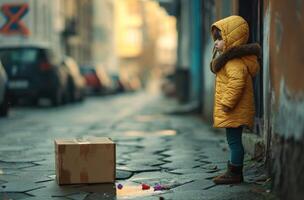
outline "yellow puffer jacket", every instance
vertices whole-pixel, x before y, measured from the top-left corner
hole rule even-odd
[[[241,16],[230,16],[214,23],[211,28],[217,27],[221,32],[222,37],[225,42],[224,50],[223,53],[211,61],[211,71],[216,74],[215,85],[214,119],[214,127],[220,128],[237,127],[244,125],[252,128],[253,126],[255,112],[253,86],[252,78],[256,75],[259,69],[259,64],[257,59],[260,55],[260,46],[257,44],[246,44],[249,36],[249,28],[247,23]],[[229,108],[225,113],[223,107]]]

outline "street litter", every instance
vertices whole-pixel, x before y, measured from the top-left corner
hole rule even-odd
[[[168,190],[171,188],[167,185],[156,184],[154,187],[154,191],[157,191]]]
[[[117,187],[118,189],[122,189],[123,187],[123,185],[122,184],[118,184]]]
[[[210,170],[218,170],[218,166],[217,165],[209,164],[210,165],[206,165],[202,167],[203,169]]]
[[[142,190],[149,190],[150,188],[150,186],[146,184],[142,184]]]

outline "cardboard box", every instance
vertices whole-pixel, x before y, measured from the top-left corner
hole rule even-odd
[[[103,137],[94,138],[80,139],[55,139],[55,152],[56,174],[58,184],[68,184],[91,183],[114,183],[116,175],[116,145],[111,139]]]

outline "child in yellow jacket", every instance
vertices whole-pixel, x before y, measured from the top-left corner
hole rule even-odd
[[[230,150],[230,161],[228,161],[228,168],[226,173],[213,179],[216,184],[224,184],[239,183],[243,181],[243,169],[244,149],[242,143],[242,132],[244,126],[253,127],[255,111],[253,87],[252,77],[256,75],[259,69],[258,57],[260,56],[260,46],[257,44],[247,44],[249,36],[249,27],[247,22],[240,16],[230,16],[214,23],[211,28],[212,35],[215,42],[213,59],[210,67],[212,72],[216,74],[214,104],[214,127],[219,128],[226,128],[226,134],[227,140]]]

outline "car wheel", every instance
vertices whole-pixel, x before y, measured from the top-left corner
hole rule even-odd
[[[30,100],[31,107],[32,106],[37,106],[39,102],[39,98],[37,97],[32,97]]]
[[[77,102],[81,102],[83,97],[81,91],[78,89],[75,93],[75,97]]]
[[[74,84],[71,77],[68,79],[67,88],[67,93],[69,97],[68,98],[70,103],[71,101],[71,103],[75,102],[76,98],[75,100],[75,95]]]
[[[63,97],[63,104],[66,104],[70,102],[70,97],[68,92],[66,91],[65,90]]]
[[[73,85],[70,85],[69,88],[69,98],[71,102],[75,102],[77,100],[77,96]]]
[[[7,116],[8,115],[9,107],[9,100],[7,92],[6,93],[4,97],[3,103],[1,104],[0,105],[0,116],[3,117]]]
[[[61,105],[63,100],[63,95],[61,91],[62,90],[57,90],[53,95],[51,98],[51,100],[52,106],[56,106],[54,107]]]
[[[80,93],[80,98],[79,99],[81,102],[85,100],[86,95],[84,90],[81,90]]]

